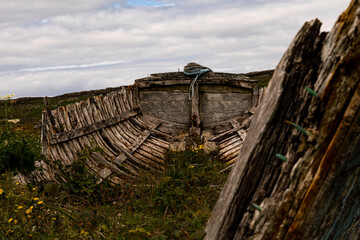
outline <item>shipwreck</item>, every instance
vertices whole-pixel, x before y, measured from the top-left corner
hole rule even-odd
[[[61,176],[52,162],[59,161],[64,165],[70,165],[78,156],[78,152],[85,147],[98,146],[103,150],[101,154],[94,151],[86,162],[90,169],[96,173],[99,178],[108,179],[116,184],[127,178],[134,178],[143,170],[149,170],[162,169],[165,157],[165,152],[169,149],[183,149],[195,144],[204,144],[206,149],[218,149],[222,160],[230,164],[234,162],[241,148],[255,110],[264,91],[258,87],[258,81],[245,74],[235,74],[215,72],[208,68],[195,63],[186,64],[183,72],[173,72],[152,74],[148,77],[135,80],[135,83],[104,95],[95,96],[85,101],[79,102],[51,110],[47,108],[42,113],[42,153],[49,159],[49,163],[42,166],[49,171],[38,175],[39,180],[46,178],[61,182]]]

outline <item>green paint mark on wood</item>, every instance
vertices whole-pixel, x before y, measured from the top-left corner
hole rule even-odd
[[[280,159],[281,161],[286,162],[289,160],[284,156],[280,154],[276,154],[276,157]]]
[[[251,206],[255,208],[256,210],[261,211],[263,210],[260,206],[254,203],[251,203]]]
[[[318,93],[312,89],[308,87],[305,87],[305,90],[311,95],[315,97],[319,96],[318,95]]]
[[[299,125],[290,121],[286,120],[285,121],[285,122],[291,125],[297,129],[299,131],[305,135],[308,136],[311,134]]]

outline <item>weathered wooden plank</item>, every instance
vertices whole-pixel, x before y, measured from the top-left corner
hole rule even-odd
[[[148,130],[145,130],[145,131],[141,133],[127,149],[128,153],[133,154],[145,141],[150,135],[152,133]],[[125,153],[122,153],[114,159],[119,163],[120,164],[126,160],[124,158],[128,155],[124,152]],[[153,130],[161,124],[161,122],[156,122],[155,124],[151,123],[150,128],[151,129]]]
[[[251,101],[252,96],[252,92],[248,92],[244,93],[242,92],[238,93],[226,92],[215,92],[211,93],[207,92],[201,92],[202,102],[203,101],[221,101],[219,102],[226,101],[239,101],[237,102],[246,101]]]
[[[229,151],[232,151],[232,149],[236,148],[244,143],[242,142],[244,141],[236,141],[238,142],[234,142],[233,144],[226,146],[228,147],[222,148],[220,149],[219,152],[220,155],[224,155],[228,154]]]
[[[77,124],[79,124],[75,127],[78,128],[82,127],[87,126],[87,122],[83,114],[83,103],[75,103],[74,106],[74,111],[73,113],[75,117],[77,120]],[[89,139],[85,136],[81,137],[80,136],[79,140],[82,146],[82,147],[89,146],[90,146],[91,143]]]
[[[97,122],[94,123],[80,128],[58,133],[50,140],[50,144],[53,145],[62,142],[68,141],[72,139],[80,137],[100,130],[100,129],[114,125],[122,121],[124,121],[141,113],[140,109],[138,108],[137,108],[133,110],[111,118]]]
[[[175,101],[183,101],[188,100],[188,92],[184,93],[174,92],[168,91],[164,92],[158,91],[140,91],[139,94],[139,98],[141,102],[146,101],[154,101],[164,99],[164,100]]]
[[[174,137],[166,133],[156,129],[149,129],[153,135],[157,136],[161,136],[166,138],[166,140],[170,140],[172,141],[177,140]],[[130,121],[144,129],[145,129],[149,126],[149,122],[150,124],[153,122],[149,121],[144,122],[142,118],[135,117],[130,120]]]
[[[41,145],[42,145],[41,149],[41,153],[45,156],[49,157],[50,153],[49,152],[50,143],[49,141],[50,135],[48,121],[47,119],[48,115],[46,111],[44,109],[42,112],[41,133]]]
[[[82,108],[83,107],[81,112],[84,117],[85,123],[87,125],[91,125],[98,121],[99,121],[103,120],[99,118],[99,114],[97,113],[97,109],[95,104],[94,103],[94,99],[88,99],[86,104],[82,105]],[[95,142],[99,147],[103,149],[108,158],[112,158],[112,156],[116,155],[116,154],[112,148],[108,146],[108,145],[100,134],[98,130],[94,132],[89,134],[83,137],[87,138],[90,143],[89,147],[90,145],[92,147],[91,142],[95,141]]]
[[[191,101],[191,123],[192,125],[190,129],[190,134],[195,136],[199,137],[201,133],[200,124],[201,124],[200,105],[199,86],[199,82],[195,82],[193,89],[193,97]]]
[[[224,161],[227,161],[238,156],[243,145],[241,142],[240,144],[238,144],[233,147],[220,156],[220,159]]]
[[[259,101],[259,91],[258,84],[253,84],[252,91],[252,102],[251,107],[256,107],[258,105]]]
[[[241,124],[241,125],[237,127],[222,133],[216,136],[209,141],[215,141],[223,138],[238,131],[248,125],[251,121],[253,117],[254,116],[251,116],[245,120]]]
[[[163,159],[165,153],[168,148],[163,148],[163,147],[158,145],[152,141],[151,140],[149,137],[146,141],[142,144],[141,149],[150,153],[159,158]]]
[[[227,79],[202,79],[200,76],[199,81],[200,83],[206,85],[228,85],[241,87],[251,89],[254,81],[243,81]],[[183,79],[179,80],[167,80],[147,81],[142,81],[137,83],[138,87],[141,88],[145,88],[161,86],[178,85],[190,85],[190,84],[192,80],[188,79]]]
[[[73,153],[66,144],[59,144],[57,147],[57,151],[60,155],[60,157],[56,157],[55,159],[59,159],[63,160],[66,164],[71,164],[73,160],[74,160],[76,156],[73,155]],[[56,112],[56,119],[54,116],[54,121],[57,122],[62,129],[67,130],[67,127],[62,116],[61,112],[64,111],[64,107],[60,107],[55,110]],[[51,141],[50,139],[50,143],[51,145]]]
[[[240,128],[239,130],[237,132],[240,137],[242,141],[244,141],[246,137],[246,133],[247,134],[245,130],[239,127],[242,127],[240,126],[242,125],[235,120],[231,120],[230,122],[234,128]]]
[[[164,151],[164,149],[168,149],[170,145],[170,143],[158,138],[154,137],[155,136],[150,136],[148,139],[149,143],[153,143],[156,146],[161,147]]]
[[[72,161],[76,159],[77,158],[77,154],[81,148],[77,142],[71,141],[66,143],[62,143],[62,144],[64,147],[67,154],[71,160]],[[72,128],[69,118],[68,108],[66,107],[60,107],[62,108],[58,108],[58,120],[60,123],[60,124],[64,125],[66,130],[71,130]]]
[[[125,133],[126,131],[128,135],[133,135],[135,139],[142,131],[138,126],[134,125],[129,121],[123,121],[122,123],[125,127],[122,129]],[[130,106],[129,107],[129,102],[126,94],[126,90],[124,88],[124,90],[118,99],[120,101],[118,102],[121,109],[121,110],[125,112],[129,110]]]
[[[161,168],[163,168],[163,164],[157,161],[149,154],[143,151],[138,151],[133,154],[134,158],[135,157],[142,160],[143,164],[142,168],[144,169],[148,169],[152,171],[157,170]],[[145,167],[146,166],[148,167]]]
[[[125,125],[124,122],[120,123],[115,125],[111,128],[118,139],[120,139],[120,142],[123,142],[126,146],[130,146],[132,141],[134,141],[134,140],[138,134],[134,134],[127,131],[126,132],[126,128],[128,128],[128,125]],[[112,100],[112,101],[114,108],[112,108],[114,114],[120,114],[124,112],[122,104],[120,100],[121,96],[121,92],[117,92]]]
[[[270,83],[268,92],[273,93],[266,95],[251,124],[250,131],[241,151],[241,156],[236,163],[231,173],[227,182],[234,185],[226,185],[222,191],[220,198],[213,212],[209,222],[206,228],[206,239],[246,239],[251,237],[243,234],[240,229],[248,229],[253,213],[247,210],[249,205],[254,201],[253,197],[256,190],[263,185],[259,184],[263,176],[263,170],[268,163],[275,157],[276,151],[271,154],[273,147],[283,146],[294,130],[279,123],[278,119],[287,120],[297,118],[293,121],[301,121],[300,116],[304,119],[311,99],[305,101],[304,97],[298,94],[299,88],[303,89],[303,84],[307,84],[311,85],[316,79],[316,70],[308,72],[310,67],[312,68],[319,56],[317,50],[322,43],[319,33],[321,24],[318,20],[306,23],[291,45],[279,64]],[[305,107],[300,110],[292,104],[298,104],[298,101],[302,101]],[[269,193],[265,192],[259,194],[257,199],[267,197]],[[298,62],[301,62],[302,67],[296,68]],[[271,129],[271,134],[267,133],[267,128]],[[272,191],[272,187],[270,189],[266,191]],[[254,203],[260,204],[260,201]],[[295,84],[301,82],[299,85]],[[247,218],[244,217],[246,213]]]
[[[241,141],[240,140],[240,136],[239,138],[238,134],[234,134],[234,135],[227,138],[218,143],[218,145],[220,148],[224,148],[234,143],[235,142]]]
[[[134,142],[130,149],[129,150],[133,152],[135,152],[144,142],[150,135],[151,132],[149,130],[145,130]],[[160,125],[160,122],[157,122],[156,124],[150,127],[151,130],[152,128],[152,130],[156,128],[156,127]]]
[[[102,156],[99,153],[95,152],[91,154],[91,157],[94,158],[95,161],[99,162],[108,168],[114,173],[120,176],[122,176],[124,175],[131,178],[134,178],[134,176],[132,176],[126,173],[118,168],[114,165],[108,161]]]
[[[360,142],[360,80],[359,76],[360,42],[359,22],[360,18],[360,1],[353,0],[347,10],[341,15],[330,33],[320,33],[320,22],[316,20],[306,23],[295,38],[279,63],[262,102],[256,113],[243,148],[223,190],[206,229],[206,239],[357,239],[359,235],[359,220],[360,216],[358,196],[360,185],[360,160],[359,156]],[[296,122],[308,131],[310,135],[304,135],[284,124],[285,120]],[[304,88],[313,88],[319,96],[311,96]],[[287,162],[281,162],[276,156],[277,152],[287,157]],[[251,207],[251,202],[261,206],[261,211]]]

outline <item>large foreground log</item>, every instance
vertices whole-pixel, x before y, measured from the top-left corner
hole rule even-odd
[[[331,33],[320,33],[321,22],[317,20],[305,23],[287,50],[276,69],[265,96],[253,119],[241,152],[221,194],[206,228],[206,239],[355,239],[360,233],[360,200],[358,196],[360,189],[360,119],[359,115],[360,95],[360,38],[359,34],[360,20],[360,5],[358,0],[353,0],[347,10],[340,16]]]

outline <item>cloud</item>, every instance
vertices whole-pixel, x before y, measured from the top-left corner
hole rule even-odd
[[[20,69],[15,71],[11,71],[3,72],[2,74],[16,73],[23,72],[34,72],[47,71],[64,70],[79,69],[84,68],[88,68],[101,67],[105,66],[116,65],[128,62],[124,60],[120,60],[118,61],[109,61],[94,63],[87,64],[73,65],[56,66],[46,67],[39,67]]]
[[[17,96],[51,96],[73,91],[88,90],[92,88],[102,88],[119,85],[132,84],[134,79],[146,76],[150,73],[172,71],[182,68],[187,62],[196,61],[215,70],[224,69],[230,72],[247,72],[274,68],[294,36],[304,22],[317,17],[324,22],[324,30],[329,30],[342,10],[346,8],[346,2],[335,0],[257,0],[253,1],[217,0],[175,0],[129,1],[121,0],[57,1],[34,0],[31,4],[23,6],[23,1],[13,0],[2,6],[0,10],[0,51],[3,55],[0,59],[0,96],[10,92],[15,92]]]

